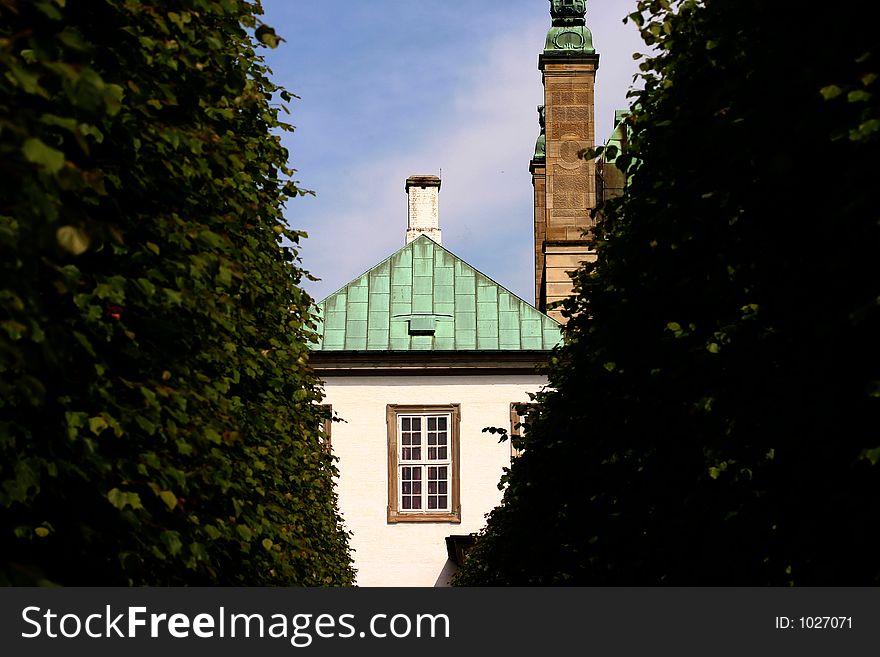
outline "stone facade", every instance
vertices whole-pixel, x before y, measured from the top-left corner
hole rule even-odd
[[[544,52],[539,58],[539,68],[543,75],[546,143],[544,161],[533,160],[531,166],[535,196],[536,307],[559,321],[564,320],[559,310],[554,310],[551,306],[572,294],[572,282],[568,272],[595,257],[589,248],[585,233],[592,226],[591,213],[597,202],[595,165],[593,161],[581,158],[578,154],[595,146],[594,87],[599,58],[597,54],[567,51]]]

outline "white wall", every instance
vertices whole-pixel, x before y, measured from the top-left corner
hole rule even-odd
[[[498,443],[497,435],[481,432],[487,426],[510,428],[509,403],[529,401],[527,392],[537,392],[545,383],[544,377],[534,375],[512,376],[490,375],[456,376],[328,377],[325,383],[326,400],[345,422],[334,422],[332,428],[332,448],[339,461],[339,504],[348,531],[353,532],[352,543],[358,586],[434,586],[449,576],[443,572],[447,561],[445,536],[477,532],[485,523],[485,515],[502,499],[497,485],[505,467],[510,463],[510,442]],[[461,414],[460,441],[461,523],[387,523],[388,486],[386,404],[460,404]]]

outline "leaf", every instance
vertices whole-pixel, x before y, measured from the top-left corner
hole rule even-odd
[[[178,532],[167,530],[160,533],[160,539],[170,555],[175,556],[180,552],[183,545]]]
[[[119,510],[123,510],[126,506],[130,506],[134,509],[143,509],[138,493],[124,492],[117,488],[113,488],[108,492],[107,497],[111,504]]]
[[[880,460],[880,446],[877,447],[863,450],[860,456],[861,459],[868,460],[872,466],[877,464]]]
[[[106,420],[101,416],[97,416],[89,418],[89,427],[90,431],[96,435],[98,435],[109,426]]]
[[[56,239],[59,245],[66,251],[76,256],[80,255],[87,251],[90,245],[90,238],[84,231],[74,226],[66,225],[58,228],[56,232]]]
[[[39,76],[35,73],[12,62],[7,63],[4,61],[8,68],[11,75],[11,81],[21,87],[26,93],[38,95],[48,97],[48,92],[39,85]]]
[[[840,95],[844,91],[837,85],[828,85],[820,89],[820,93],[825,100],[830,100]]]
[[[276,34],[274,29],[266,25],[260,25],[255,32],[255,37],[262,43],[270,48],[276,48],[282,39]]]
[[[164,502],[167,507],[169,511],[174,509],[178,503],[178,499],[176,495],[172,492],[167,490],[163,490],[158,493],[159,498]]]
[[[873,96],[871,93],[863,90],[855,90],[847,93],[847,101],[851,103],[858,102],[866,102],[871,100]]]
[[[39,165],[46,172],[52,174],[58,173],[64,165],[65,160],[63,152],[49,146],[39,139],[33,137],[26,140],[22,147],[22,151],[27,161]]]

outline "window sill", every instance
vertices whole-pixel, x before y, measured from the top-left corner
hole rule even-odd
[[[390,524],[405,523],[446,523],[461,524],[461,515],[460,511],[452,513],[433,513],[429,512],[415,513],[402,513],[388,508],[387,522]]]

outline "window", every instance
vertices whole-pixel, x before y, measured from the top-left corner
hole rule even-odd
[[[457,404],[432,406],[387,405],[389,474],[388,491],[388,522],[460,522],[459,445],[460,410]]]
[[[515,439],[521,437],[525,436],[528,426],[528,414],[535,405],[534,403],[515,402],[510,403],[510,420],[511,426],[510,431],[511,455],[512,458],[519,456],[522,452],[522,449],[517,449],[514,445]]]
[[[319,404],[320,407],[324,415],[320,428],[322,433],[319,439],[325,452],[332,453],[331,437],[332,423],[332,405],[328,404]]]

